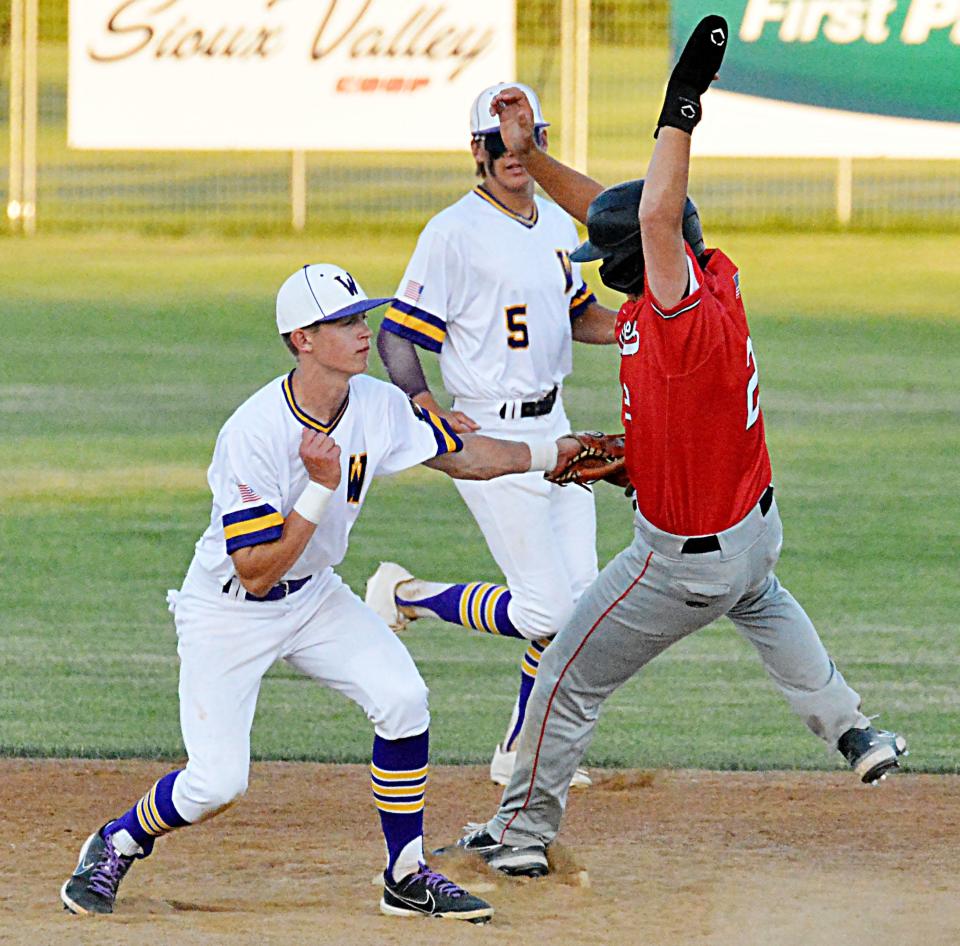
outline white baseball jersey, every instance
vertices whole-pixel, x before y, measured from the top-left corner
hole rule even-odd
[[[531,220],[515,214],[479,186],[430,220],[422,232],[390,309],[384,317],[383,328],[438,354],[444,385],[454,397],[482,400],[537,398],[559,384],[572,368],[571,322],[596,299],[581,279],[579,265],[571,262],[568,255],[579,241],[574,223],[559,207],[537,195]]]
[[[308,474],[298,453],[304,426],[331,435],[341,449],[342,474],[340,483],[309,543],[284,579],[319,576],[341,562],[347,550],[349,532],[358,517],[372,477],[398,472],[445,453],[459,451],[463,444],[442,419],[416,406],[397,387],[361,374],[350,379],[348,396],[336,416],[325,423],[310,416],[295,402],[291,373],[267,384],[240,406],[226,422],[218,437],[207,478],[214,497],[210,524],[197,544],[194,562],[222,584],[235,575],[231,554],[241,548],[280,539],[285,519],[308,482]]]

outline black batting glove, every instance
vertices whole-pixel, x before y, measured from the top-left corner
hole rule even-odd
[[[658,135],[660,127],[671,126],[691,134],[701,118],[700,96],[707,90],[720,68],[727,45],[729,34],[727,21],[719,15],[710,15],[701,20],[687,42],[673,70],[667,86],[664,103],[654,137]]]

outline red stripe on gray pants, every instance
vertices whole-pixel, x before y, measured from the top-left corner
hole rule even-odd
[[[557,691],[566,673],[596,629],[611,612],[634,588],[643,579],[653,555],[652,550],[648,555],[640,573],[620,596],[613,601],[595,622],[565,665],[558,678],[549,697],[540,732],[533,764],[528,791],[523,803],[511,817],[501,833],[497,843],[502,843],[505,834],[518,814],[526,808],[531,796],[536,777],[541,748],[547,723]]]

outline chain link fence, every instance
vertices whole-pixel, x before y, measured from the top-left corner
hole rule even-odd
[[[173,233],[208,229],[221,233],[284,232],[290,229],[290,154],[281,152],[147,152],[70,150],[66,144],[67,50],[67,0],[40,0],[38,177],[37,224],[41,231],[80,229],[132,229]],[[652,130],[668,68],[669,4],[664,0],[593,0],[591,18],[589,122],[589,173],[605,184],[642,175],[652,147]],[[463,155],[418,152],[400,153],[311,153],[307,155],[307,229],[337,227],[388,228],[415,227],[473,184],[465,115]],[[714,227],[828,229],[837,227],[837,162],[832,160],[752,159],[694,159],[690,190]],[[960,229],[960,162],[854,160],[851,226],[868,229]],[[539,90],[557,142],[566,118],[560,112],[560,0],[525,0],[517,3],[518,77]],[[6,207],[9,151],[9,0],[0,0],[0,198]]]

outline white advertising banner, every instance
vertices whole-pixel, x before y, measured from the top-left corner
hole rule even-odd
[[[468,111],[474,96],[487,85],[515,78],[515,0],[417,2],[402,0],[70,0],[68,139],[71,147],[105,149],[464,150],[469,136]]]
[[[693,137],[692,152],[700,156],[725,156],[832,158],[836,157],[905,159],[920,158],[960,159],[960,124],[865,114],[767,99],[727,92],[715,85],[703,99],[703,119]]]

